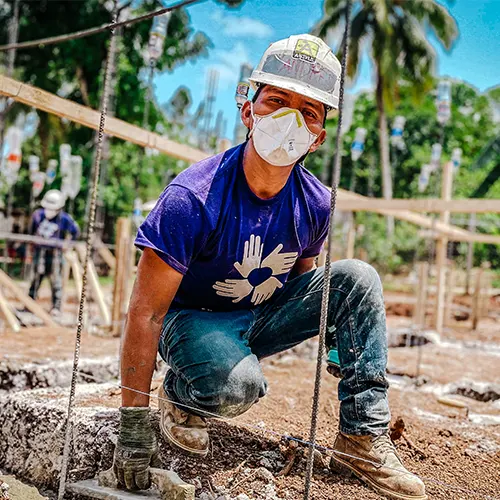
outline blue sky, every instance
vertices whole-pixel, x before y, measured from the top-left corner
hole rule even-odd
[[[203,98],[205,91],[206,73],[212,67],[220,71],[220,77],[214,115],[221,109],[228,122],[225,135],[231,139],[237,113],[234,98],[234,92],[238,80],[240,64],[245,62],[255,66],[270,42],[308,31],[322,15],[323,0],[245,0],[240,7],[231,9],[213,1],[209,0],[189,7],[192,25],[196,30],[203,31],[211,40],[213,45],[207,58],[200,58],[195,61],[176,68],[173,72],[158,75],[155,80],[156,96],[160,103],[166,102],[181,84],[190,88],[194,102],[192,112]],[[447,4],[459,27],[460,35],[451,52],[447,53],[436,43],[438,57],[437,74],[466,80],[481,90],[500,84],[500,0],[457,0],[451,5]],[[353,91],[372,87],[372,68],[369,60],[365,57]]]

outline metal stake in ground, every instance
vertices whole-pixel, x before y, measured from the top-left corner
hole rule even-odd
[[[342,120],[343,114],[344,87],[350,32],[350,22],[351,0],[347,0],[346,11],[346,24],[343,38],[341,76],[339,94],[339,111],[333,167],[332,184],[328,239],[328,250],[326,257],[323,281],[323,286],[320,321],[318,350],[313,400],[312,406],[308,456],[305,480],[304,500],[309,500],[313,468],[314,447],[316,436],[320,391],[321,385],[321,374],[329,306],[331,250],[333,246],[333,219],[335,211],[338,185],[340,180],[341,160]]]
[[[115,29],[111,28],[111,34],[105,73],[102,106],[99,127],[98,140],[96,145],[96,149],[94,169],[94,175],[92,181],[92,194],[90,208],[89,228],[86,240],[86,248],[84,266],[82,280],[82,289],[79,307],[77,328],[76,335],[73,368],[68,405],[65,439],[58,495],[58,500],[63,500],[66,484],[66,480],[70,449],[72,429],[71,421],[73,404],[74,406],[76,384],[80,351],[80,346],[83,321],[83,316],[86,298],[87,276],[87,271],[92,245],[92,239],[94,231],[101,158],[105,123],[110,90],[112,62],[116,48]],[[113,22],[116,23],[117,10],[115,0],[115,7],[113,17]]]

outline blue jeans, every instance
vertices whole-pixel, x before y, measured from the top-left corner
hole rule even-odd
[[[225,417],[232,417],[242,414],[266,394],[267,384],[258,360],[291,348],[318,334],[324,268],[319,268],[287,282],[279,295],[250,310],[219,312],[188,309],[170,312],[166,315],[159,344],[159,353],[170,367],[164,382],[165,392],[171,400],[199,409],[199,415],[203,416],[205,411]],[[342,378],[337,389],[340,403],[340,431],[352,435],[379,435],[387,430],[390,418],[387,396],[388,383],[386,379],[387,347],[385,312],[381,282],[377,272],[366,263],[356,260],[345,260],[332,263],[330,302],[328,324],[328,344],[337,344]]]

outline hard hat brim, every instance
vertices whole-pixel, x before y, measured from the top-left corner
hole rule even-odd
[[[326,92],[321,91],[313,87],[288,78],[275,75],[271,75],[258,71],[254,71],[249,79],[253,90],[256,91],[259,85],[265,84],[274,86],[285,90],[289,90],[296,93],[313,99],[333,109],[338,109],[338,98],[335,96]]]

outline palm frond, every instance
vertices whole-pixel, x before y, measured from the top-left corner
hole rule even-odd
[[[440,4],[435,0],[410,0],[401,2],[401,8],[404,12],[413,16],[422,23],[428,23],[429,27],[433,30],[439,40],[446,49],[450,49],[458,34],[458,28],[455,20],[446,7]]]

